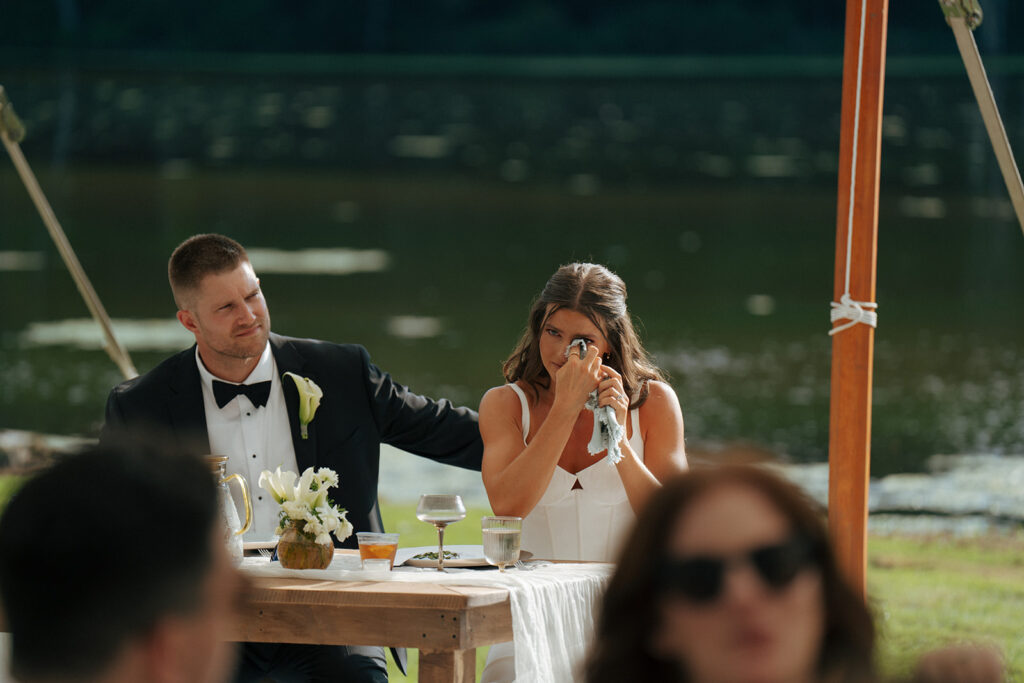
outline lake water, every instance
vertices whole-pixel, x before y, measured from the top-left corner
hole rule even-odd
[[[417,391],[476,407],[485,389],[501,382],[500,365],[521,331],[530,302],[560,263],[593,259],[616,269],[630,288],[630,306],[649,350],[669,373],[682,405],[691,449],[747,441],[797,462],[821,462],[827,457],[830,337],[840,85],[839,60],[651,61],[604,62],[585,68],[570,63],[366,63],[336,59],[318,62],[205,65],[2,67],[0,79],[30,131],[24,149],[72,243],[141,372],[190,341],[176,326],[164,269],[173,246],[194,232],[221,231],[251,247],[277,332],[365,344],[378,364]],[[872,452],[875,473],[917,471],[936,453],[1024,454],[1024,244],[961,65],[951,62],[890,62],[883,131]],[[0,427],[78,435],[98,432],[106,393],[121,377],[103,350],[83,304],[10,163],[0,163]],[[1024,68],[1006,63],[989,72],[1018,159],[1024,156]]]

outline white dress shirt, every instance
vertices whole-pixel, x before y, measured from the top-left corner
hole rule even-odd
[[[250,384],[268,380],[272,382],[267,405],[256,408],[246,395],[238,395],[222,408],[218,408],[213,392],[212,380],[218,379],[206,369],[196,349],[196,360],[200,375],[211,454],[228,456],[227,473],[241,475],[247,482],[252,500],[254,517],[251,527],[243,537],[245,541],[272,541],[277,526],[280,507],[268,492],[258,486],[260,474],[264,469],[273,470],[279,466],[284,470],[297,471],[297,464],[284,395],[275,360],[268,343],[258,363],[242,384]],[[242,515],[242,499],[236,483],[232,482],[229,486],[233,497]]]

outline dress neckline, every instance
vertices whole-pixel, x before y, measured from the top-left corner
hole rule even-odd
[[[561,470],[566,473],[570,476],[578,478],[581,473],[585,472],[591,468],[603,462],[608,458],[607,453],[606,455],[583,468],[574,472],[572,472],[558,464],[557,463],[556,468]]]

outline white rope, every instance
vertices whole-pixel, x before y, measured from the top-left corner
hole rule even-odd
[[[831,322],[834,323],[839,320],[848,319],[850,322],[830,330],[829,334],[833,335],[859,323],[863,323],[875,328],[877,324],[877,313],[873,310],[865,310],[877,308],[877,303],[853,301],[848,292],[842,295],[839,303],[831,302]]]
[[[831,302],[831,320],[834,324],[837,320],[848,319],[849,323],[833,328],[828,332],[830,336],[860,323],[868,324],[873,328],[877,326],[877,313],[870,309],[877,309],[877,303],[871,302],[853,301],[850,291],[850,279],[852,244],[854,209],[854,195],[856,180],[861,94],[862,84],[864,44],[865,38],[866,8],[867,0],[862,0],[856,87],[851,166],[845,272],[845,288],[839,302]]]

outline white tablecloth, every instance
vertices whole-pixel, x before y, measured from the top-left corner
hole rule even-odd
[[[263,558],[246,558],[241,569],[251,576],[344,581],[365,581],[369,580],[415,582],[453,585],[502,587],[509,590],[512,616],[517,680],[539,683],[563,683],[580,679],[578,667],[591,640],[599,598],[613,570],[613,565],[600,563],[529,563],[530,571],[510,569],[503,573],[492,570],[451,569],[443,573],[430,569],[400,567],[391,572],[365,572],[360,569],[358,556],[337,555],[327,570],[288,570]]]

